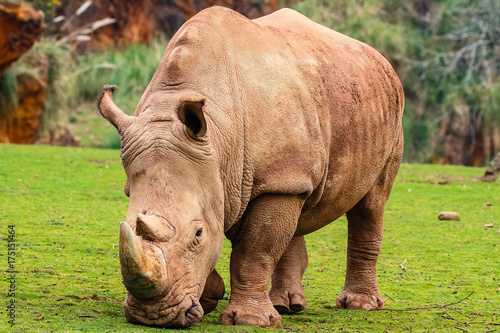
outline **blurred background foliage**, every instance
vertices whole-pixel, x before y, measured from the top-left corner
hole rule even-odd
[[[305,0],[301,1],[287,0],[280,5],[293,8],[319,23],[373,46],[389,60],[402,80],[406,96],[405,112],[403,122],[405,133],[405,161],[420,163],[440,163],[484,166],[500,148],[500,0]],[[119,139],[113,128],[100,119],[94,102],[104,84],[119,85],[116,96],[117,104],[128,113],[133,113],[137,103],[159,64],[168,39],[160,36],[147,45],[135,44],[111,50],[89,53],[79,53],[63,38],[44,36],[12,69],[14,73],[27,72],[30,59],[40,54],[49,59],[49,75],[46,106],[47,114],[42,120],[44,127],[55,118],[68,122],[81,138],[81,146],[119,147]],[[33,5],[44,10],[49,22],[54,16],[60,1],[32,0]],[[12,93],[12,73],[2,78],[0,95],[7,96]],[[9,104],[8,99],[0,97],[0,103]]]
[[[405,160],[411,162],[430,162],[471,165],[480,165],[491,159],[500,148],[500,77],[498,73],[500,66],[500,0],[442,0],[438,1],[414,0],[305,0],[295,5],[295,9],[316,21],[342,33],[365,42],[378,50],[390,61],[402,80],[406,96],[404,121],[405,137]]]
[[[54,17],[57,9],[62,4],[60,0],[25,0],[27,1],[21,0],[17,0],[12,2],[23,2],[31,4],[34,8],[42,10],[44,13],[46,22],[50,22]]]
[[[75,134],[81,136],[81,145],[87,147],[120,148],[120,138],[114,127],[110,126],[100,115],[96,105],[97,98],[100,94],[104,84],[113,84],[119,87],[114,96],[118,105],[126,112],[132,115],[141,96],[158,67],[168,40],[163,37],[158,37],[148,46],[141,44],[133,44],[124,48],[85,54],[77,54],[69,44],[59,42],[50,37],[43,37],[19,62],[13,70],[20,72],[28,71],[30,67],[27,63],[31,57],[36,57],[42,54],[49,58],[49,75],[45,108],[41,121],[42,125],[47,128],[56,121],[70,124]]]

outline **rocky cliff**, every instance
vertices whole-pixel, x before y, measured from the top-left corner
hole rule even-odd
[[[182,24],[201,10],[214,5],[224,6],[235,10],[252,19],[268,14],[278,9],[276,0],[257,0],[253,1],[245,0],[139,0],[129,1],[111,0],[95,1],[91,2],[83,0],[68,0],[63,2],[56,15],[64,19],[60,25],[54,28],[54,33],[64,36],[82,28],[91,28],[92,24],[107,18],[114,18],[116,22],[93,31],[90,35],[90,40],[78,42],[77,48],[80,52],[93,51],[130,44],[135,42],[148,43],[156,34],[160,33],[171,36],[179,29]],[[78,12],[80,8],[84,8],[83,12]]]

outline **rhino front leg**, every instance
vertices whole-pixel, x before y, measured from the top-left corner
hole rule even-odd
[[[230,267],[231,275],[231,294],[229,306],[221,313],[220,320],[222,325],[238,325],[268,327],[279,327],[281,323],[281,317],[274,307],[270,299],[268,290],[271,276],[278,262],[295,232],[303,201],[296,196],[264,194],[258,197],[250,203],[244,215],[239,232],[231,240],[233,244]]]
[[[302,277],[308,265],[308,258],[305,241],[303,236],[293,237],[286,250],[277,265],[272,276],[272,287],[270,293],[270,298],[274,306],[279,313],[293,313],[301,311],[307,307],[307,303],[302,285]]]

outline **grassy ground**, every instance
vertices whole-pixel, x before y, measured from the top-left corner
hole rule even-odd
[[[335,309],[335,300],[342,287],[345,271],[347,230],[345,217],[323,229],[307,237],[310,262],[303,281],[310,306],[303,314],[284,316],[280,331],[291,331],[398,332],[402,331],[425,332],[500,332],[500,183],[483,183],[478,181],[484,170],[472,168],[406,164],[402,167],[386,210],[384,242],[378,268],[378,281],[381,292],[385,296],[387,309],[420,309],[408,311],[383,311],[363,312]],[[119,222],[124,219],[128,200],[122,190],[125,179],[117,150],[102,150],[25,146],[0,145],[0,270],[3,276],[9,270],[7,248],[9,225],[14,225],[16,240],[15,266],[16,274],[14,298],[8,296],[9,284],[3,277],[0,282],[0,331],[59,332],[152,332],[158,329],[131,325],[126,322],[121,305],[126,291],[121,282],[117,244]],[[218,316],[227,304],[227,300],[221,302],[217,311],[205,316],[201,323],[188,331],[254,332],[262,329],[218,326]],[[229,290],[228,266],[230,249],[227,242],[217,266]],[[460,212],[461,221],[438,221],[437,214],[445,209]],[[11,329],[6,308],[12,298],[16,302],[16,325]],[[491,223],[494,227],[483,227]]]

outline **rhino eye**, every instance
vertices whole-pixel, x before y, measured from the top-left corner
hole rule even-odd
[[[201,228],[199,229],[198,229],[195,235],[196,237],[200,237],[202,235],[203,229]]]

